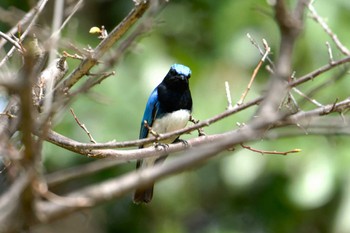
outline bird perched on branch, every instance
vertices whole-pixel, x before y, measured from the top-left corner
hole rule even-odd
[[[141,126],[139,138],[141,139],[153,136],[149,129],[160,134],[174,131],[185,127],[190,118],[192,107],[192,100],[189,85],[189,81],[191,74],[191,70],[186,66],[179,64],[173,64],[163,80],[153,91],[150,96],[146,105],[145,111],[141,122]],[[153,189],[154,183],[145,187],[141,187],[136,190],[133,199],[135,203],[148,203],[151,201],[153,194]],[[151,167],[164,161],[165,156],[161,157],[152,157],[140,160],[137,161],[137,169]],[[178,140],[179,136],[175,136],[160,142],[167,144],[172,143]],[[140,148],[151,146],[153,144],[147,144],[149,145],[140,146]]]

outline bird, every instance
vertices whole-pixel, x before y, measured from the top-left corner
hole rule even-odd
[[[154,136],[150,133],[150,129],[159,134],[167,133],[184,128],[189,120],[192,112],[192,99],[189,87],[189,80],[191,76],[191,71],[189,67],[181,64],[173,64],[161,83],[153,90],[148,99],[141,123],[139,138],[142,139]],[[134,203],[138,204],[143,203],[148,203],[152,200],[154,183],[143,187],[136,188],[133,198]],[[159,157],[155,156],[137,161],[136,168],[138,169],[150,167],[161,163],[165,160],[166,156]],[[168,144],[179,141],[179,136],[176,135],[157,143]],[[152,146],[154,144],[148,144],[138,147],[140,148]]]

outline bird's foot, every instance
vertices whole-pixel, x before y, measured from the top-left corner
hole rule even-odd
[[[164,143],[156,142],[154,144],[156,149],[161,150],[162,147],[165,151],[166,150],[169,148],[169,145]]]
[[[174,142],[175,143],[181,142],[186,148],[189,146],[189,143],[185,140],[177,138]]]

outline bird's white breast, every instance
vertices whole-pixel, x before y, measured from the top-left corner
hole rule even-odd
[[[166,114],[161,118],[154,121],[152,126],[152,130],[160,134],[171,132],[180,129],[184,128],[189,120],[190,116],[190,111],[188,110],[182,110],[184,109],[170,113]],[[151,157],[143,160],[142,167],[149,167],[153,166],[155,162],[158,157],[156,155],[155,157]],[[174,142],[174,140],[179,136],[175,136],[168,139],[160,141],[162,143],[168,144]],[[154,143],[150,144],[144,145],[146,147],[154,145],[152,144]],[[150,132],[148,136],[149,138],[150,134]]]
[[[190,116],[190,112],[191,111],[182,109],[177,111],[170,113],[165,114],[162,118],[158,119],[157,119],[153,122],[152,129],[156,132],[160,134],[171,132],[177,130],[184,128],[189,120]],[[164,141],[161,142],[163,143],[171,143],[179,136],[175,136],[172,138],[168,139]]]

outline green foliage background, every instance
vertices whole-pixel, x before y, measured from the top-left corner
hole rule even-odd
[[[157,183],[154,199],[150,205],[140,207],[131,203],[131,195],[99,207],[73,216],[42,228],[37,231],[82,232],[160,232],[169,233],[202,232],[206,233],[275,232],[283,233],[302,232],[350,232],[350,175],[349,171],[350,157],[347,136],[307,136],[273,141],[260,141],[250,145],[259,149],[284,151],[300,147],[302,152],[286,156],[272,155],[262,155],[239,148],[232,152],[222,153],[203,166]],[[267,1],[259,0],[234,1],[230,0],[213,1],[209,0],[173,0],[158,16],[155,28],[138,41],[118,65],[114,68],[116,75],[106,80],[90,92],[77,98],[72,107],[79,118],[86,126],[99,143],[115,139],[119,141],[137,138],[144,107],[150,92],[162,79],[172,63],[181,63],[191,67],[193,75],[190,82],[194,105],[194,116],[199,119],[209,118],[225,110],[226,102],[224,82],[229,81],[234,102],[238,100],[260,58],[258,51],[247,38],[247,32],[259,42],[264,37],[272,48],[272,58],[278,53],[279,33],[273,18],[273,12]],[[84,7],[70,23],[63,34],[79,44],[95,46],[99,40],[88,33],[90,27],[105,25],[108,31],[121,20],[132,7],[132,1],[86,1]],[[297,78],[329,62],[325,41],[331,42],[335,58],[341,58],[340,54],[318,24],[307,17],[304,31],[297,44],[293,65]],[[325,1],[318,0],[314,6],[346,46],[350,46],[349,14],[350,2],[346,0]],[[48,173],[92,161],[79,155],[73,154],[45,142],[44,162]],[[69,189],[111,178],[134,169],[134,163],[121,165],[82,180],[74,181],[64,187],[57,187],[57,192],[62,193]],[[67,110],[63,113],[55,130],[74,139],[87,142],[87,137]],[[206,133],[220,133],[237,127],[237,122],[244,123],[252,117],[256,109],[249,109],[204,129]],[[342,99],[348,96],[349,79],[347,75],[333,87],[329,87],[316,97],[321,103],[333,103],[336,98]],[[262,93],[269,77],[265,70],[261,69],[247,99],[252,99]],[[305,91],[332,76],[339,69],[329,73],[299,88]],[[50,25],[49,13],[41,24]],[[311,109],[312,105],[304,104],[303,109]],[[197,135],[193,133],[182,138],[191,138]],[[77,64],[73,60],[70,64],[71,69]],[[296,2],[290,1],[291,6]]]

